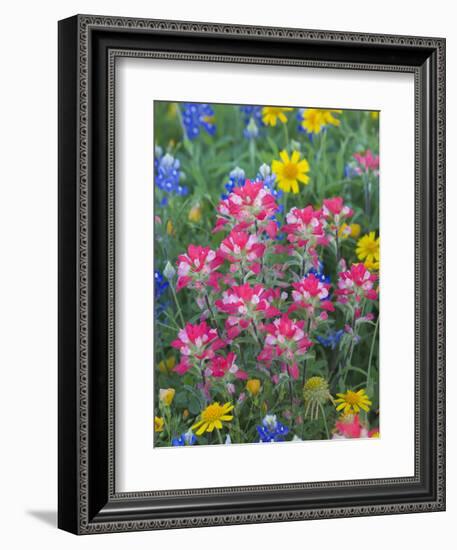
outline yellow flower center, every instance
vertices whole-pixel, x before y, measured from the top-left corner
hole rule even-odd
[[[378,249],[378,244],[375,242],[377,241],[369,241],[365,243],[365,247],[366,249],[369,253],[373,253],[377,251]]]
[[[284,164],[283,173],[286,178],[291,180],[296,179],[296,178],[298,174],[298,168],[296,163],[293,163],[289,162]]]
[[[325,380],[321,377],[314,376],[309,379],[308,379],[305,385],[305,389],[310,390],[323,389],[327,389],[327,384]]]
[[[223,414],[223,407],[218,404],[219,403],[215,403],[210,405],[202,412],[201,417],[203,421],[207,422],[211,422],[219,419]]]
[[[350,390],[348,390],[345,396],[345,400],[348,404],[352,405],[357,404],[360,402],[360,397],[357,393]]]

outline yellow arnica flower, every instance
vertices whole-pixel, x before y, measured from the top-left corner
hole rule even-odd
[[[256,396],[259,392],[261,387],[261,383],[259,379],[251,379],[247,381],[246,386],[247,391],[253,396]]]
[[[272,171],[276,176],[279,188],[285,192],[299,193],[299,186],[298,181],[306,185],[309,183],[309,177],[307,173],[310,169],[308,161],[305,159],[300,160],[300,153],[294,149],[291,156],[288,155],[287,151],[284,150],[280,152],[280,160],[273,160],[272,165]]]
[[[343,411],[343,414],[355,414],[359,413],[361,409],[367,412],[369,411],[372,404],[367,395],[365,389],[361,389],[356,392],[349,390],[345,393],[338,393],[335,402],[337,412],[338,411]]]
[[[166,230],[168,235],[173,235],[175,234],[173,222],[170,220],[168,220],[166,226]]]
[[[154,423],[154,431],[158,433],[163,431],[164,425],[164,419],[161,417],[159,417],[155,416]]]
[[[308,109],[303,110],[303,120],[301,123],[302,127],[309,133],[317,134],[327,125],[340,126],[340,120],[334,117],[333,114],[340,114],[342,110],[309,109]]]
[[[356,253],[359,260],[364,261],[365,265],[368,269],[379,269],[380,249],[380,237],[376,238],[374,231],[360,238],[357,243]]]
[[[292,108],[284,107],[277,107],[267,106],[262,109],[262,120],[265,125],[276,126],[278,118],[281,123],[287,123],[287,116],[283,113],[294,110]]]
[[[178,112],[178,108],[177,103],[170,103],[167,110],[167,116],[170,118],[174,118],[176,117]]]
[[[365,267],[369,270],[371,271],[375,271],[379,270],[380,266],[380,262],[378,261],[371,261],[367,259],[364,263]]]
[[[361,227],[360,225],[356,223],[348,225],[349,224],[343,223],[340,227],[338,231],[338,235],[339,237],[344,239],[349,237],[356,238],[360,235],[361,231]]]
[[[167,406],[170,406],[174,398],[175,394],[175,389],[171,388],[166,388],[168,389],[160,389],[159,392],[159,398],[162,403]]]
[[[174,356],[171,356],[161,361],[157,365],[160,372],[165,374],[172,370],[176,364],[176,360]]]
[[[370,115],[373,120],[378,120],[379,118],[379,111],[372,111],[371,110]]]
[[[235,406],[228,402],[221,406],[218,402],[214,402],[206,407],[202,412],[200,416],[200,420],[191,427],[192,430],[197,430],[195,435],[201,435],[206,432],[212,432],[215,428],[219,430],[223,427],[222,421],[229,422],[233,419],[233,416],[228,414]]]
[[[200,221],[202,217],[202,211],[201,207],[199,203],[197,203],[190,209],[188,217],[189,221],[196,223],[200,222]]]

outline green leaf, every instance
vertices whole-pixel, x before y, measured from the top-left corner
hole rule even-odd
[[[192,415],[196,416],[201,412],[201,408],[200,403],[198,399],[192,396],[189,400],[189,406],[188,404],[189,411]]]

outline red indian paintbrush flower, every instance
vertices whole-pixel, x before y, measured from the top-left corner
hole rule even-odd
[[[252,286],[247,283],[242,285],[230,288],[223,292],[221,299],[214,302],[218,310],[228,315],[225,327],[229,338],[232,339],[240,334],[241,330],[248,328],[252,322],[256,323],[262,319],[269,318],[279,315],[280,311],[270,303],[277,297],[273,290],[266,290],[260,283]]]
[[[264,362],[269,365],[273,359],[280,359],[285,365],[287,370],[293,379],[297,379],[299,375],[297,361],[297,357],[305,354],[312,345],[312,343],[308,336],[304,331],[304,320],[297,321],[290,319],[287,315],[283,315],[276,319],[270,324],[264,325],[263,329],[266,333],[264,348],[258,356],[258,360]]]
[[[265,185],[263,181],[253,182],[247,179],[243,187],[237,187],[229,194],[228,198],[221,200],[217,207],[218,217],[214,231],[221,231],[227,223],[235,230],[241,230],[246,229],[255,224],[264,226],[268,223],[268,219],[278,211],[278,206],[272,193]]]
[[[246,267],[258,274],[260,271],[260,265],[259,261],[265,253],[266,246],[260,242],[259,237],[255,234],[251,234],[244,231],[232,231],[221,243],[218,252],[219,258],[228,260],[231,265],[230,270],[236,273],[239,269],[238,263],[242,267]]]
[[[336,310],[329,298],[330,283],[322,280],[313,273],[310,273],[298,282],[292,284],[293,289],[292,293],[293,303],[289,308],[288,313],[301,308],[305,309],[310,320],[314,317],[316,311],[322,310],[319,315],[322,320],[326,320],[328,316],[326,312]]]
[[[371,300],[377,299],[378,295],[377,291],[374,287],[374,284],[377,279],[377,275],[369,271],[363,263],[359,263],[357,264],[352,264],[350,270],[339,273],[338,283],[338,287],[335,293],[338,297],[338,301],[341,303],[346,303],[351,300],[354,300],[357,304],[364,298]]]
[[[211,359],[215,356],[215,352],[226,345],[224,341],[219,337],[216,329],[213,329],[204,321],[200,323],[193,325],[189,323],[182,329],[178,332],[178,338],[170,344],[181,352],[181,362],[173,369],[179,373],[183,374],[196,363],[201,362],[207,359]]]
[[[323,213],[330,225],[330,229],[334,231],[339,229],[341,223],[353,216],[353,210],[348,206],[344,204],[342,197],[334,197],[332,198],[323,200]]]
[[[226,357],[218,355],[213,358],[210,362],[206,372],[207,375],[210,375],[216,378],[222,378],[228,374],[232,374],[236,379],[245,380],[248,378],[247,373],[239,368],[236,363],[237,356],[233,352],[229,352]]]
[[[178,272],[177,291],[185,287],[200,289],[207,285],[217,288],[218,280],[222,275],[216,271],[223,262],[222,258],[217,256],[216,252],[207,247],[189,244],[187,254],[178,256]]]

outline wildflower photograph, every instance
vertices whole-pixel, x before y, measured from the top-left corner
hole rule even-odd
[[[380,229],[379,224],[379,112],[307,106],[236,105],[155,101],[152,128],[156,149],[150,153],[154,168],[154,206],[154,275],[154,345],[155,349],[152,432],[155,447],[274,443],[380,437],[379,380]]]

